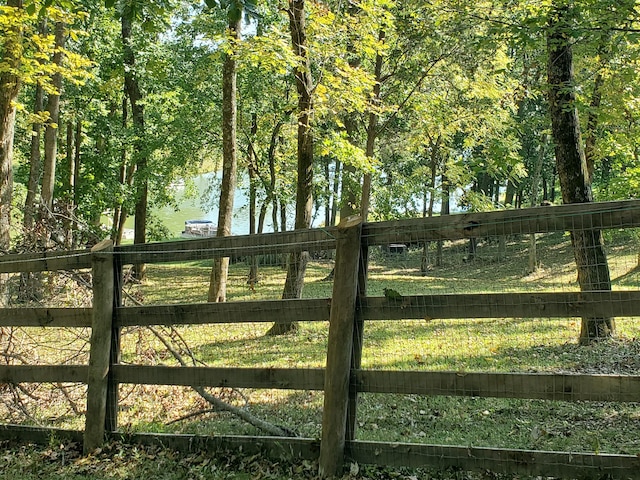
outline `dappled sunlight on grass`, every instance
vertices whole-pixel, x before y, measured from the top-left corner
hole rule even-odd
[[[544,344],[563,344],[576,341],[578,334],[578,326],[576,321],[554,321],[535,319],[528,320],[514,319],[454,319],[444,320],[391,322],[387,321],[366,323],[363,364],[367,368],[378,369],[484,371],[544,370],[558,368],[558,364],[530,353],[532,346]],[[504,355],[505,349],[519,353]]]
[[[640,449],[640,418],[637,404],[596,403],[592,402],[572,403],[536,400],[501,399],[466,397],[423,397],[415,395],[363,394],[360,401],[358,440],[379,440],[435,444],[483,446],[497,448],[513,448],[561,451],[577,451],[599,453],[619,453],[635,455]]]
[[[194,262],[187,264],[153,264],[147,266],[147,276],[139,289],[144,304],[195,303],[206,302],[211,272],[210,262]],[[232,263],[229,270],[227,290],[227,301],[242,301],[280,299],[286,277],[286,270],[281,266],[261,266],[258,271],[258,282],[252,285],[247,282],[249,267],[245,262]],[[330,262],[310,262],[307,268],[303,293],[304,298],[325,298],[331,296],[332,281],[322,281],[330,273],[333,266]]]

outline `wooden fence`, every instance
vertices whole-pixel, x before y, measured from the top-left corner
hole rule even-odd
[[[640,402],[640,375],[602,375],[531,373],[473,373],[414,371],[380,371],[360,369],[364,323],[375,320],[466,318],[472,305],[474,318],[615,316],[640,317],[640,291],[423,295],[404,297],[402,302],[366,295],[368,248],[379,245],[562,231],[640,227],[640,200],[536,208],[364,224],[352,217],[336,228],[114,247],[107,241],[86,250],[1,256],[0,273],[93,269],[93,308],[8,308],[0,310],[0,326],[92,327],[89,366],[0,365],[0,383],[45,382],[80,382],[88,385],[85,433],[55,431],[56,436],[82,438],[86,452],[98,447],[108,436],[117,435],[118,385],[122,383],[168,385],[316,390],[325,392],[321,439],[255,437],[204,437],[169,435],[129,435],[126,440],[184,448],[243,447],[246,451],[263,450],[277,454],[286,453],[319,460],[321,473],[325,477],[338,473],[347,458],[357,462],[390,465],[448,467],[543,476],[640,478],[640,456],[537,451],[403,443],[366,442],[355,440],[357,395],[362,392],[583,401]],[[336,264],[332,298],[125,307],[121,304],[122,265],[207,259],[211,257],[326,250],[336,248]],[[298,321],[330,321],[326,369],[231,368],[136,366],[120,364],[120,329],[128,325],[189,324],[286,321],[293,310]],[[0,437],[32,441],[44,438],[51,430],[5,425],[0,428]]]

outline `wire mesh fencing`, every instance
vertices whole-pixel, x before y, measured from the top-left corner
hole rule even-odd
[[[361,229],[358,285],[336,284],[336,228],[116,247],[109,257],[115,276],[109,369],[110,409],[119,430],[208,434],[276,435],[319,438],[327,415],[324,389],[327,384],[325,369],[333,311],[346,290],[357,287],[357,301],[353,308],[353,330],[347,439],[355,440],[346,451],[351,458],[372,463],[391,461],[390,456],[370,442],[414,442],[417,457],[401,456],[406,465],[435,464],[449,457],[448,465],[468,466],[457,446],[464,445],[479,449],[478,469],[502,450],[578,452],[635,455],[640,451],[639,368],[639,207],[631,201],[618,203],[555,207],[366,224]],[[35,262],[55,289],[17,308],[17,295],[0,317],[4,355],[2,398],[11,400],[12,390],[33,388],[22,393],[37,414],[4,401],[3,417],[13,421],[76,428],[84,422],[84,376],[69,368],[51,373],[8,368],[23,365],[80,367],[88,364],[92,301],[90,258],[83,253],[68,253],[69,265],[60,258],[4,258],[0,266],[16,262],[23,266],[9,280],[18,286],[29,262]],[[51,414],[55,402],[37,394],[45,383],[58,390],[58,416]],[[228,270],[217,271],[215,258],[229,258]],[[565,456],[545,459],[557,463],[564,468]],[[30,355],[19,360],[16,347]],[[217,300],[222,286],[224,303]]]
[[[465,445],[485,448],[606,453],[636,455],[639,451],[640,416],[638,390],[640,324],[635,306],[640,283],[638,230],[629,212],[584,210],[582,214],[544,207],[519,216],[500,213],[437,220],[394,230],[371,229],[365,320],[363,327],[362,377],[357,383],[365,392],[358,397],[357,441],[411,442],[423,445]],[[466,452],[449,465],[463,464]]]

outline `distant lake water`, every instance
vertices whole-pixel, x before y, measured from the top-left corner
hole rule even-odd
[[[189,220],[210,220],[217,225],[219,211],[218,207],[221,178],[222,172],[212,172],[199,175],[192,179],[195,187],[195,194],[191,198],[186,195],[186,186],[182,183],[178,183],[173,186],[176,198],[177,208],[171,207],[163,207],[157,210],[152,209],[152,213],[158,217],[169,230],[171,237],[179,237],[184,229],[185,222]],[[232,221],[232,235],[244,235],[249,233],[249,205],[248,178],[240,178],[235,192],[234,203],[234,213]],[[314,219],[313,226],[319,226],[324,220],[324,208],[316,211],[314,208]],[[271,211],[269,207],[265,220],[264,233],[273,232]],[[288,210],[287,228],[291,229],[293,225],[295,212],[292,204]],[[125,228],[133,229],[133,218],[129,218]],[[262,207],[259,202],[257,208]],[[212,196],[207,194],[213,192]],[[210,202],[207,197],[211,198]]]

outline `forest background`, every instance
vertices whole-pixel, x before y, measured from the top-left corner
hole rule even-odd
[[[324,226],[357,212],[370,220],[449,214],[452,208],[475,211],[553,203],[630,198],[636,195],[640,180],[639,152],[638,7],[636,1],[570,0],[534,1],[288,1],[212,0],[206,3],[138,0],[96,2],[3,0],[0,10],[0,250],[5,252],[78,247],[109,235],[117,245],[122,240],[126,219],[135,217],[135,243],[167,238],[167,230],[154,211],[176,204],[176,182],[193,192],[192,177],[206,171],[222,171],[221,183],[212,185],[207,201],[219,204],[218,235],[230,235],[237,181],[248,190],[250,233],[263,232],[268,215],[273,231],[309,227],[314,210],[324,212]],[[306,262],[303,255],[290,261],[283,298],[300,297]],[[222,258],[212,269],[209,301],[224,301],[228,266]],[[145,275],[142,264],[135,274]]]

